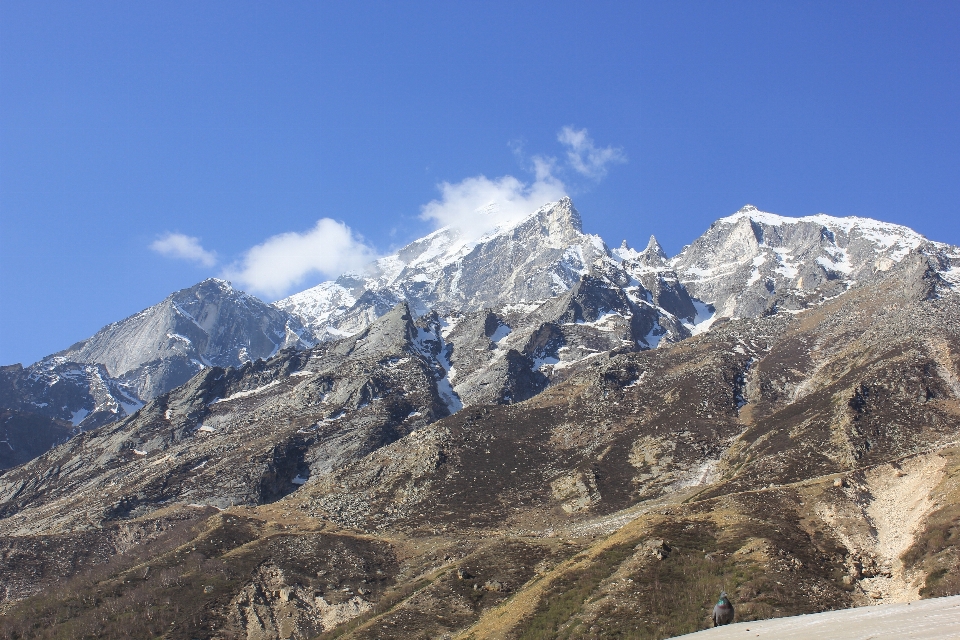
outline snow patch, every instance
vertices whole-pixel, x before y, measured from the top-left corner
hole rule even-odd
[[[642,371],[640,376],[628,384],[623,387],[628,388],[638,386],[644,379],[648,372]]]
[[[850,260],[847,250],[842,248],[824,249],[828,253],[828,257],[821,256],[816,259],[816,263],[828,271],[843,273],[845,275],[850,275],[853,270],[853,266]]]
[[[501,309],[505,313],[515,313],[528,314],[540,307],[546,300],[540,300],[532,302],[523,301],[506,305]]]
[[[512,332],[512,328],[502,323],[490,337],[490,339],[493,343],[497,344]]]
[[[459,322],[459,318],[452,316],[448,316],[440,319],[440,336],[445,340],[456,327]]]
[[[593,353],[590,353],[583,357],[582,358],[558,362],[554,364],[554,370],[560,370],[586,361],[594,357],[605,355],[606,352],[597,352]]]
[[[543,367],[549,365],[557,365],[561,362],[558,358],[551,356],[543,356],[541,357],[534,358],[533,363],[533,370],[538,371]]]
[[[447,377],[443,377],[437,381],[437,385],[438,393],[446,405],[451,415],[457,412],[463,408],[462,402],[454,390]]]
[[[613,321],[619,318],[624,319],[625,317],[621,314],[617,312],[602,311],[596,320],[591,322],[578,321],[574,324],[593,327],[599,330],[608,332],[614,330],[613,328],[606,326],[609,322]],[[570,325],[575,323],[566,323]]]
[[[654,326],[642,340],[651,349],[656,349],[667,332],[666,330],[662,328],[658,321],[654,325]]]
[[[234,400],[255,395],[280,384],[281,380],[279,379],[252,390],[240,391],[223,398],[218,398],[211,402],[210,405]]]
[[[794,261],[787,257],[788,252],[782,249],[774,248],[772,250],[779,266],[773,270],[777,273],[790,280],[794,279],[798,275],[799,271]]]
[[[713,323],[716,317],[716,310],[710,305],[708,305],[697,299],[690,299],[696,310],[696,314],[691,323],[689,320],[681,319],[681,323],[690,331],[692,335],[698,335],[709,330]]]
[[[120,405],[123,409],[126,415],[132,415],[138,411],[144,406],[143,402],[131,400],[127,402],[120,400]]]
[[[953,267],[940,273],[944,280],[945,280],[952,286],[956,286],[960,285],[960,267]]]

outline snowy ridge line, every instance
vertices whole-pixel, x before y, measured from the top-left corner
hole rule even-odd
[[[837,217],[821,213],[802,217],[790,217],[762,211],[748,204],[732,215],[721,218],[715,223],[735,223],[741,219],[746,218],[772,226],[778,226],[811,223],[819,224],[833,231],[840,230],[847,234],[857,231],[887,248],[899,240],[907,240],[918,243],[928,242],[945,247],[949,245],[930,240],[908,227],[894,223],[890,223],[857,216]]]
[[[327,339],[355,334],[399,301],[405,300],[418,316],[438,308],[473,310],[492,305],[497,292],[483,286],[487,283],[477,277],[480,263],[495,265],[500,279],[512,269],[513,276],[500,284],[517,293],[502,292],[498,303],[551,297],[569,289],[588,270],[595,255],[609,255],[601,238],[581,233],[579,215],[568,198],[555,203],[548,203],[528,215],[507,222],[475,238],[467,237],[456,228],[445,227],[409,244],[394,254],[375,261],[360,273],[345,274],[336,280],[326,282],[278,301],[274,305],[297,316],[319,337]],[[522,295],[532,285],[538,295]],[[534,274],[534,283],[525,273]]]

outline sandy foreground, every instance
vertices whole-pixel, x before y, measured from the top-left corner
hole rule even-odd
[[[685,635],[681,638],[715,640],[763,638],[781,640],[867,640],[905,638],[923,640],[960,640],[960,595],[916,601],[909,604],[894,604],[860,607],[851,609],[761,621],[744,622]]]

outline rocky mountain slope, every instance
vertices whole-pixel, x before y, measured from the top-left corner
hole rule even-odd
[[[306,348],[316,343],[310,333],[293,317],[216,279],[211,279],[173,294],[160,303],[128,318],[104,327],[92,337],[27,367],[12,365],[0,369],[0,407],[27,416],[35,422],[47,420],[45,429],[58,429],[49,420],[71,423],[75,431],[92,429],[131,415],[147,401],[186,382],[204,368],[211,366],[229,367],[272,356],[283,348]],[[20,447],[15,438],[9,443],[12,448]]]
[[[652,238],[646,250],[609,249],[580,232],[572,204],[563,200],[473,246],[437,239],[431,264],[424,244],[391,276],[370,276],[312,325],[327,338],[313,346],[297,345],[235,367],[206,366],[181,387],[159,394],[132,415],[79,435],[0,476],[0,634],[11,637],[321,638],[661,638],[701,628],[721,588],[731,593],[742,621],[960,592],[960,297],[954,272],[958,251],[890,225],[847,219],[781,219],[747,209],[721,221],[672,260]],[[549,255],[495,300],[451,286],[458,264],[505,260],[537,227]],[[560,284],[548,274],[565,260],[571,243],[597,249]]]
[[[187,381],[203,368],[211,366],[228,367],[271,356],[286,347],[306,348],[315,342],[297,320],[250,295],[234,289],[224,280],[208,279],[190,288],[175,292],[160,303],[125,319],[107,326],[90,338],[74,345],[48,358],[84,364],[102,364],[110,375],[132,389],[141,400],[149,400]]]

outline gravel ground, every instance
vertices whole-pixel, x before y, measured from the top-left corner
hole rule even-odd
[[[960,595],[916,601],[906,604],[880,605],[800,616],[733,624],[682,636],[682,638],[712,640],[763,638],[781,640],[806,640],[812,638],[819,640],[878,640],[883,639],[954,640],[960,637]]]

